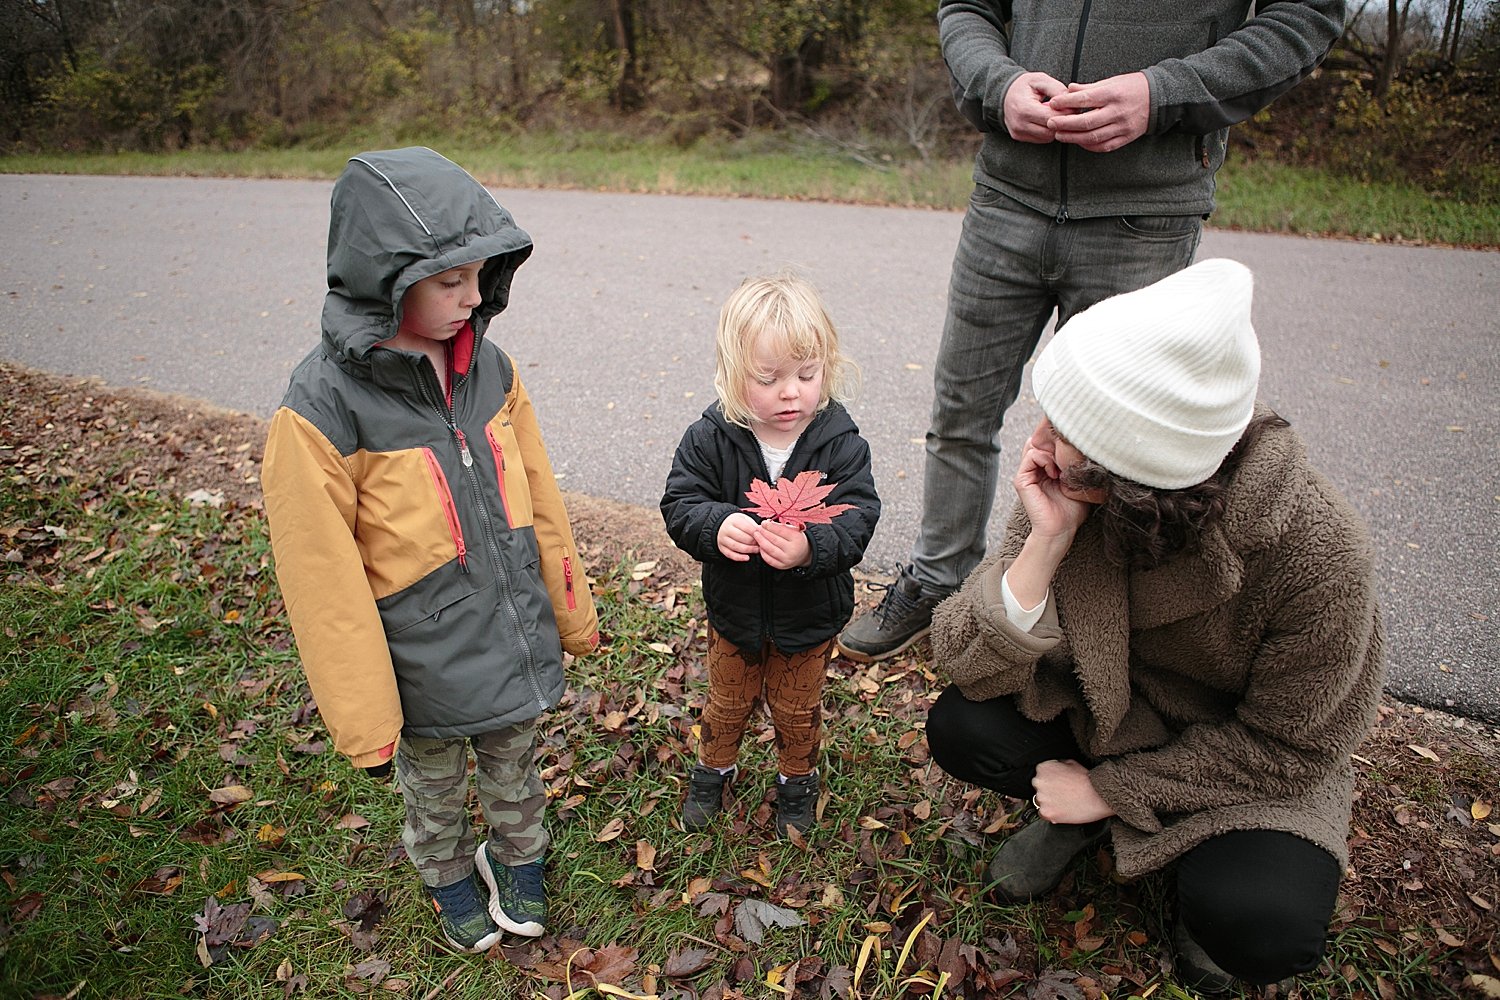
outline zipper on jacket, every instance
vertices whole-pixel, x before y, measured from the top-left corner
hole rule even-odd
[[[528,682],[539,707],[545,711],[548,706],[538,678],[535,654],[526,635],[525,628],[501,554],[490,513],[484,499],[483,490],[463,433],[456,423],[455,410],[452,404],[440,403],[434,399],[423,373],[418,371],[418,386],[422,396],[440,417],[460,448],[474,506],[479,516],[494,567],[493,575],[502,597],[501,605],[505,610],[513,634],[518,642],[522,656],[521,672]]]
[[[436,457],[430,448],[423,448],[423,454],[438,493],[440,505],[452,539],[456,547],[458,560],[461,570],[465,573],[469,572],[466,546],[453,497],[445,476]]]
[[[565,583],[566,601],[567,608],[571,611],[576,610],[576,598],[574,588],[574,577],[571,557],[563,556],[562,563]]]
[[[495,437],[491,428],[486,424],[485,433],[494,457],[500,498],[508,527],[515,528],[515,523],[510,508],[505,478],[506,464],[503,449]]]
[[[1059,193],[1059,208],[1054,221],[1059,225],[1065,224],[1069,220],[1068,206],[1068,163],[1071,147],[1067,144],[1061,144],[1059,159],[1060,188]],[[1080,70],[1083,45],[1092,4],[1092,0],[1084,0],[1075,40],[1075,47],[1070,82],[1077,82]]]

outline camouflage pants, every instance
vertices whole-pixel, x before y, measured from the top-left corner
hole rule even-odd
[[[742,650],[710,629],[710,645],[706,659],[709,681],[708,699],[700,719],[700,761],[707,766],[724,769],[736,762],[741,741],[756,703],[763,698],[772,718],[780,772],[788,776],[807,775],[817,768],[821,738],[821,694],[827,666],[833,654],[833,640],[797,654],[785,654],[768,642],[760,650]]]
[[[451,884],[472,871],[475,841],[468,810],[468,757],[465,738],[440,739],[402,735],[396,760],[396,776],[407,808],[402,843],[425,884],[432,886]],[[535,720],[467,738],[474,754],[476,784],[480,809],[490,828],[489,850],[497,862],[508,865],[524,864],[542,856],[550,840],[542,822],[546,796],[536,765],[536,725]]]

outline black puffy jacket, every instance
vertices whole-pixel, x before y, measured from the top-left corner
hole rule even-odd
[[[806,529],[812,552],[812,564],[793,570],[775,570],[755,556],[747,562],[734,562],[719,552],[716,535],[725,517],[752,504],[745,494],[754,479],[770,479],[758,443],[748,429],[728,423],[715,403],[686,431],[676,451],[660,507],[672,541],[703,564],[702,585],[711,626],[723,637],[741,648],[758,649],[767,639],[785,654],[812,648],[837,634],[851,617],[855,600],[851,569],[861,561],[880,514],[868,447],[847,411],[834,401],[814,418],[797,442],[780,478],[790,479],[807,470],[817,470],[836,487],[823,502],[853,504],[827,524],[810,524]]]

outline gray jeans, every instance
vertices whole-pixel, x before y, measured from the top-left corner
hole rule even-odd
[[[478,804],[489,826],[490,854],[500,863],[512,866],[539,859],[548,845],[548,835],[542,824],[546,793],[536,767],[536,723],[534,719],[505,729],[464,738],[440,739],[402,735],[396,759],[396,776],[407,807],[402,843],[426,886],[449,885],[473,871],[475,842],[468,806],[468,744],[473,747]]]
[[[1201,237],[1202,218],[1189,215],[1106,217],[1057,222],[985,186],[977,184],[965,216],[951,274],[946,320],[935,366],[933,409],[926,441],[922,521],[908,570],[928,597],[950,594],[983,558],[1000,468],[999,434],[1005,413],[1018,396],[1024,369],[1055,309],[1059,329],[1073,315],[1109,296],[1141,288],[1190,264]]]

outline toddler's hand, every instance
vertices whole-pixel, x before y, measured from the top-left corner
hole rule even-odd
[[[812,560],[811,547],[804,530],[772,520],[761,522],[757,530],[757,539],[761,556],[766,563],[776,569],[786,570],[809,565]]]
[[[721,524],[717,534],[717,542],[720,552],[727,558],[734,561],[744,562],[759,551],[756,532],[757,522],[746,513],[737,511],[726,518]]]

